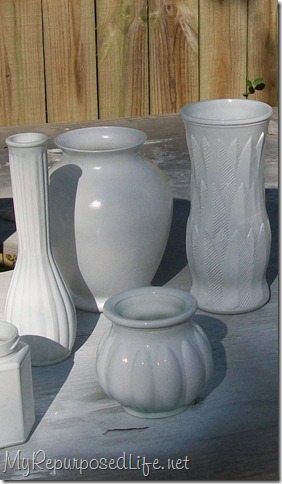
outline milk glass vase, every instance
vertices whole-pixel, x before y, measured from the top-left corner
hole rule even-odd
[[[161,261],[168,239],[172,216],[172,195],[166,179],[161,170],[140,156],[139,150],[146,140],[146,134],[140,130],[117,126],[101,126],[73,130],[60,134],[55,140],[56,145],[63,150],[62,160],[54,165],[50,173],[50,222],[51,242],[54,256],[72,295],[76,307],[88,311],[102,311],[104,303],[111,295],[134,288],[150,285]]]
[[[46,150],[47,135],[38,133],[21,133],[9,137],[6,141],[9,148],[9,156],[13,196],[17,229],[19,240],[19,248],[18,257],[6,300],[5,313],[6,320],[14,324],[18,329],[23,341],[27,342],[30,347],[32,364],[36,366],[52,364],[65,359],[70,353],[74,342],[76,331],[76,318],[75,309],[68,291],[54,261],[50,246],[48,200],[48,174]]]
[[[269,120],[272,114],[272,108],[263,102],[235,99],[219,99],[188,104],[182,108],[181,115],[185,125],[188,148],[191,161],[191,210],[187,226],[187,255],[192,277],[191,293],[195,296],[201,309],[217,313],[241,313],[253,310],[265,304],[269,298],[269,289],[265,277],[270,251],[271,235],[269,222],[265,206],[264,182],[262,156]]]
[[[146,418],[161,418],[175,415],[183,411],[198,398],[213,372],[213,361],[211,348],[208,338],[199,325],[195,324],[192,319],[197,307],[196,299],[188,293],[174,288],[153,286],[138,288],[112,296],[105,302],[104,313],[112,325],[103,336],[98,346],[96,366],[99,381],[106,394],[120,403],[126,412],[137,417]]]

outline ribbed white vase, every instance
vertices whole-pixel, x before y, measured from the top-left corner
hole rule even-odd
[[[199,395],[212,374],[213,368],[212,352],[208,338],[200,327],[191,320],[197,306],[196,301],[189,293],[168,287],[143,287],[118,294],[109,298],[104,305],[104,314],[113,324],[100,341],[97,352],[97,373],[100,384],[108,396],[119,402],[128,413],[141,418],[159,418],[172,416],[185,410]]]
[[[16,222],[19,240],[19,247],[18,258],[6,300],[5,315],[6,319],[17,327],[23,340],[30,345],[32,364],[36,366],[53,364],[66,358],[72,349],[76,332],[76,316],[75,309],[68,291],[54,261],[50,246],[48,204],[48,173],[46,151],[47,136],[39,133],[24,133],[11,136],[6,140],[9,150],[9,157]]]
[[[265,276],[269,258],[271,237],[270,227],[265,205],[263,166],[262,161],[263,149],[272,108],[266,104],[256,101],[233,99],[221,99],[188,104],[180,111],[185,125],[188,148],[192,166],[191,179],[191,210],[187,227],[187,256],[192,276],[192,287],[191,292],[196,298],[201,309],[217,313],[239,313],[253,310],[265,304],[269,298],[269,290]]]

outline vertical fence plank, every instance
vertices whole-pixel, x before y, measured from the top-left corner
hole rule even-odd
[[[160,114],[177,112],[184,103],[198,100],[199,93],[198,76],[198,0],[160,0],[149,0],[149,34],[150,56],[150,114]]]
[[[266,88],[262,91],[256,91],[255,95],[250,97],[270,103],[272,106],[278,103],[277,95],[278,87],[278,5],[277,0],[249,0],[248,11],[248,78],[252,80],[262,76],[266,83]]]
[[[1,0],[0,6],[0,125],[26,124],[46,121],[45,112],[45,101],[43,55],[42,34],[41,0]]]
[[[241,97],[245,90],[247,54],[247,0],[200,0],[200,98],[203,99],[226,97]]]
[[[149,114],[148,69],[148,49],[147,0],[96,0],[97,18],[98,77],[99,93],[99,112],[101,118],[112,118],[126,116],[143,116]]]
[[[88,120],[97,118],[96,56],[95,35],[95,13],[93,0],[42,0],[43,4],[44,44],[48,122],[55,122]]]

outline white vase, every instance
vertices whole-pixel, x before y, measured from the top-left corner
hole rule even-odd
[[[56,138],[55,142],[63,151],[63,160],[52,169],[50,179],[51,240],[54,256],[78,308],[91,311],[102,311],[105,300],[112,294],[140,286],[149,285],[157,270],[166,246],[171,223],[172,211],[172,197],[166,180],[160,170],[141,158],[137,151],[146,139],[146,135],[138,130],[128,128],[108,126],[84,128],[63,133]]]
[[[10,167],[15,214],[19,243],[18,257],[7,297],[5,311],[6,319],[16,325],[23,340],[29,344],[31,352],[32,365],[46,365],[55,363],[62,360],[68,356],[72,348],[76,332],[76,318],[75,309],[68,291],[54,261],[50,246],[48,204],[48,174],[47,169],[46,146],[47,137],[39,133],[24,133],[11,136],[6,140],[9,150]]]
[[[187,255],[192,277],[192,287],[191,292],[196,298],[201,309],[217,313],[239,313],[253,310],[265,304],[269,298],[269,289],[265,277],[270,251],[271,233],[265,205],[263,168],[262,157],[269,119],[272,113],[272,108],[266,104],[256,101],[233,99],[221,99],[188,104],[180,111],[185,125],[188,148],[192,166],[191,181],[191,210],[187,227]]]
[[[7,322],[0,321],[0,448],[6,447],[26,442],[35,421],[31,365],[30,354],[28,345],[20,340],[17,328],[13,325]]]
[[[104,314],[113,324],[100,341],[97,353],[97,372],[100,384],[107,395],[120,403],[127,412],[138,417],[153,418],[167,417],[181,412],[197,398],[211,374],[213,366],[210,344],[206,336],[200,327],[190,320],[196,309],[196,301],[190,294],[180,290],[161,287],[144,287],[116,295],[107,300],[104,307]]]

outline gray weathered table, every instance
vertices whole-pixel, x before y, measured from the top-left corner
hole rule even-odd
[[[255,479],[278,479],[278,402],[277,258],[277,111],[271,122],[265,155],[266,201],[273,235],[270,262],[267,275],[271,290],[271,298],[267,305],[254,312],[237,316],[213,315],[198,311],[195,318],[211,339],[215,364],[215,372],[201,399],[186,412],[171,418],[158,420],[137,419],[126,414],[118,404],[108,399],[99,386],[95,371],[95,355],[98,341],[110,323],[103,316],[78,311],[78,335],[72,357],[56,366],[33,369],[36,416],[36,424],[27,443],[0,451],[0,479],[68,479],[109,480],[144,479],[142,469],[121,470],[85,469],[81,475],[79,469],[52,471],[54,459],[75,458],[89,460],[81,465],[95,467],[97,458],[117,458],[125,453],[128,460],[132,453],[134,465],[138,455],[150,461],[158,457],[165,469],[151,470],[149,477],[153,479],[232,479],[236,480]],[[153,283],[190,290],[190,276],[185,254],[185,230],[190,203],[189,182],[190,166],[182,123],[177,115],[157,118],[121,120],[108,123],[137,127],[148,132],[148,141],[142,153],[167,173],[174,196],[174,218],[167,250]],[[47,125],[22,128],[0,128],[0,198],[11,197],[7,150],[4,146],[5,137],[13,132],[26,131],[41,131],[50,135],[49,158],[51,164],[61,157],[52,140],[57,133],[75,126]],[[0,273],[0,317],[3,317],[3,306],[12,272]],[[189,469],[166,469],[167,458],[189,457]],[[16,251],[17,239],[13,236],[5,244],[5,251]],[[16,456],[20,457],[12,469],[5,469],[7,458],[11,461]],[[106,122],[80,123],[80,125],[101,124]],[[25,458],[29,459],[30,475],[26,468],[27,462]],[[45,463],[37,464],[45,456]],[[32,466],[33,455],[37,465]]]

